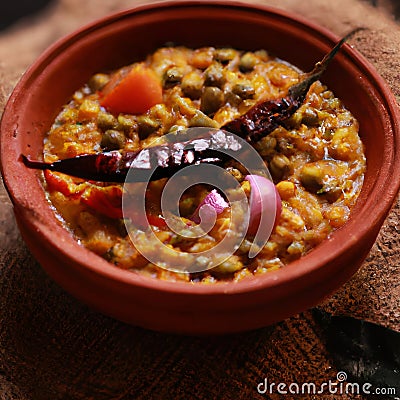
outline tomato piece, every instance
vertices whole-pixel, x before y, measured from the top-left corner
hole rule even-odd
[[[161,215],[149,213],[144,214],[138,210],[125,210],[124,217],[129,218],[132,222],[135,227],[141,229],[147,229],[149,225],[154,227],[163,228],[167,227],[167,224],[165,220]]]
[[[103,187],[91,186],[85,190],[81,197],[81,201],[88,206],[99,213],[108,217],[118,219],[123,217],[122,208],[122,191],[121,187],[117,186],[111,186]]]
[[[162,216],[155,214],[148,213],[147,216],[148,223],[153,226],[161,228],[167,227],[167,224],[165,220]]]
[[[160,79],[152,69],[139,64],[128,70],[122,70],[115,74],[108,84],[106,85],[101,94],[102,98],[100,104],[109,111],[115,114],[121,113],[140,114],[144,113],[154,105],[162,102],[162,87]]]
[[[45,169],[44,174],[49,192],[57,191],[63,194],[64,196],[77,199],[84,191],[86,187],[85,183],[78,184],[74,182],[72,178],[66,175],[53,172],[50,171]]]
[[[86,182],[78,184],[74,182],[72,178],[66,175],[52,172],[46,169],[44,173],[49,192],[56,191],[61,193],[65,196],[74,199],[80,198],[80,201],[99,213],[112,218],[122,218],[122,189],[118,186],[113,186],[99,187]]]

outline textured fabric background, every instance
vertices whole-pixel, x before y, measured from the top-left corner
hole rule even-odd
[[[325,382],[336,377],[337,370],[324,346],[320,328],[309,311],[272,326],[244,334],[213,338],[193,338],[156,333],[123,324],[92,311],[72,298],[49,279],[27,250],[16,228],[9,199],[1,186],[0,195],[0,400],[118,399],[279,399],[279,395],[257,394],[257,384],[267,378],[271,382]],[[359,317],[400,330],[400,242],[399,203],[390,214],[371,252],[358,274],[320,307],[334,313]],[[59,0],[33,16],[19,21],[0,33],[0,111],[4,108],[6,99],[26,67],[52,42],[82,25],[106,14],[135,5],[138,1],[118,0]],[[358,35],[354,45],[377,69],[387,81],[400,102],[400,28],[389,13],[358,0],[310,1],[282,0],[278,2],[265,0],[260,3],[279,7],[307,17],[341,35],[360,25],[370,28]],[[360,398],[346,394],[343,399]],[[334,395],[317,398],[335,399]]]

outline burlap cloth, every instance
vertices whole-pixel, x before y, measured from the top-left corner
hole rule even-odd
[[[257,384],[267,378],[272,382],[325,382],[336,377],[337,370],[321,339],[319,328],[309,311],[267,328],[245,334],[214,338],[192,338],[156,333],[123,324],[92,311],[74,299],[49,279],[27,250],[16,229],[11,204],[2,187],[0,193],[0,317],[0,399],[24,400],[29,399],[233,399],[281,398],[277,395],[257,394]],[[400,242],[399,203],[388,218],[368,258],[358,273],[321,307],[331,312],[363,318],[400,330]],[[0,33],[0,106],[2,110],[8,96],[21,74],[37,55],[56,39],[85,23],[111,12],[132,6],[138,2],[125,0],[60,0],[33,18],[23,21]],[[268,0],[260,2],[293,11],[323,25],[340,35],[361,24],[370,29],[359,34],[354,46],[378,69],[400,101],[400,29],[389,14],[358,0],[311,0],[306,1],[286,0],[278,2]],[[317,398],[338,398],[334,395]]]

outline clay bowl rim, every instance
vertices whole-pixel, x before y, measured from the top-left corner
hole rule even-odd
[[[358,241],[368,234],[370,226],[381,225],[391,207],[400,186],[400,157],[395,158],[394,154],[399,153],[398,145],[400,141],[399,112],[396,101],[386,83],[367,60],[359,53],[346,44],[341,51],[373,84],[382,99],[375,99],[379,104],[383,103],[388,115],[393,134],[393,141],[397,148],[390,150],[391,162],[382,161],[384,169],[379,174],[378,184],[374,186],[373,191],[383,195],[378,202],[375,198],[369,198],[362,204],[357,204],[356,207],[368,210],[368,206],[374,206],[374,213],[369,212],[365,216],[361,225],[359,219],[352,218],[342,227],[310,253],[291,263],[283,269],[252,277],[236,282],[220,282],[210,285],[166,281],[137,274],[114,266],[77,243],[65,228],[61,227],[55,216],[52,220],[43,222],[26,213],[25,216],[44,240],[63,256],[75,263],[81,269],[87,270],[106,279],[131,286],[136,286],[162,292],[171,292],[190,295],[208,295],[251,292],[285,285],[298,279],[307,277],[336,259]],[[4,149],[8,147],[3,144],[7,138],[6,128],[12,115],[13,103],[38,69],[48,60],[58,56],[64,49],[97,30],[126,18],[134,18],[136,14],[161,11],[173,7],[199,6],[204,7],[223,7],[255,11],[260,11],[294,23],[310,31],[318,38],[327,40],[333,44],[340,38],[328,30],[304,18],[276,8],[231,1],[199,1],[161,2],[143,5],[106,16],[82,27],[65,36],[57,41],[41,54],[25,73],[16,86],[8,101],[3,114],[1,126],[2,146],[1,145],[2,171],[5,185],[17,211],[21,194],[12,181],[12,174],[7,173],[16,160],[11,158]],[[66,239],[61,245],[56,242],[54,232]],[[20,161],[21,173],[35,173],[26,171]],[[50,207],[47,202],[45,207]]]

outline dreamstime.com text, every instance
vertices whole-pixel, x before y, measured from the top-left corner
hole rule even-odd
[[[375,387],[370,383],[366,382],[362,384],[357,383],[347,382],[347,374],[343,371],[337,372],[336,380],[331,380],[318,384],[311,382],[297,383],[269,382],[267,377],[257,385],[257,391],[261,394],[279,394],[283,395],[290,394],[304,395],[311,394],[334,394],[341,395],[345,394],[366,395],[385,395],[396,396],[398,391],[395,387]]]

